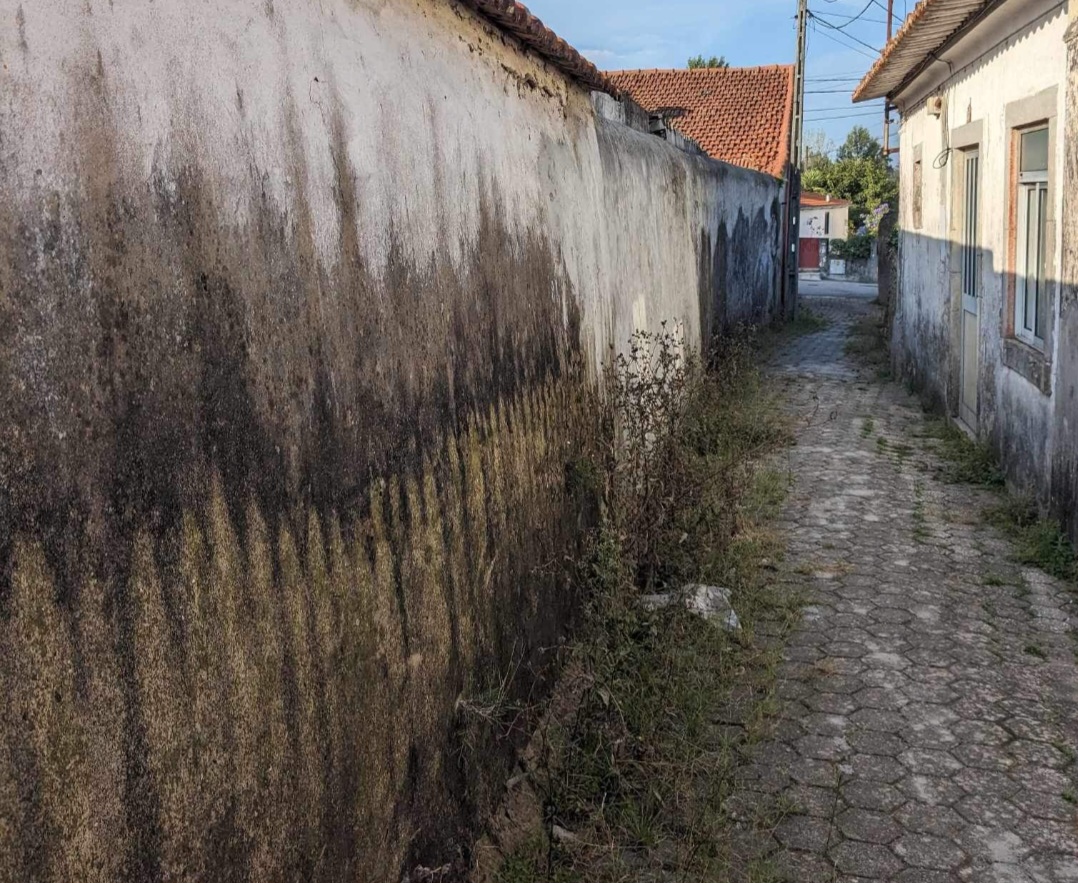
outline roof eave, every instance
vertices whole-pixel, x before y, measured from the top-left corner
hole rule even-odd
[[[960,39],[973,27],[1006,0],[922,0],[881,54],[853,93],[852,102],[857,103],[884,98],[893,99],[908,87],[940,53]],[[921,47],[915,45],[913,54],[902,57],[905,44],[911,40],[923,42]]]
[[[619,97],[620,93],[611,80],[572,46],[547,27],[521,3],[510,0],[461,0],[467,5],[492,22],[500,29],[507,32],[570,78],[593,90]]]

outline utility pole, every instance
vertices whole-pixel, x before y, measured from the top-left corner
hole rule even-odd
[[[884,158],[890,157],[891,152],[890,147],[890,106],[889,101],[885,96],[884,118]],[[888,0],[887,7],[886,40],[885,47],[890,44],[893,34],[893,24],[894,0]]]
[[[799,0],[797,57],[795,68],[795,101],[792,131],[791,160],[797,169],[803,168],[804,156],[805,79],[806,63],[808,7],[808,0]]]
[[[795,69],[795,84],[793,115],[790,134],[789,179],[786,184],[786,201],[783,269],[785,280],[783,296],[785,314],[790,318],[797,318],[799,306],[799,273],[801,172],[804,164],[804,135],[807,29],[809,13],[807,0],[799,0],[797,23],[798,36]]]

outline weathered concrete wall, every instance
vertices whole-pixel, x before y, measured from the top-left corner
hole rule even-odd
[[[1061,222],[1061,280],[1059,302],[1056,390],[1057,412],[1052,428],[1052,468],[1050,486],[1050,501],[1054,514],[1069,526],[1072,541],[1078,546],[1078,2],[1069,4],[1069,24],[1065,35],[1067,64],[1063,89],[1065,97],[1064,158],[1061,168],[1063,199]]]
[[[1063,330],[1058,284],[1061,277],[1062,224],[1065,187],[1061,183],[1065,146],[1063,130],[1066,14],[1058,4],[1026,2],[1021,16],[1004,13],[973,33],[968,50],[961,43],[946,60],[955,70],[942,84],[921,84],[902,96],[900,293],[894,326],[894,350],[899,369],[957,416],[959,405],[961,326],[960,257],[963,149],[977,147],[980,159],[980,242],[981,246],[978,416],[973,431],[997,448],[1013,485],[1046,503],[1074,478],[1060,477],[1056,461],[1066,445],[1061,427],[1073,427],[1078,405],[1068,391],[1069,360],[1061,334],[1055,334],[1041,353],[1014,338],[1011,294],[1015,280],[1012,160],[1014,127],[1050,119],[1055,138],[1050,170],[1052,201],[1048,228],[1050,240],[1048,275],[1053,285],[1051,327]],[[945,99],[942,118],[929,115],[924,104],[925,86]],[[919,199],[914,186],[918,162],[923,183]],[[947,72],[947,64],[938,64],[932,73]],[[1074,511],[1059,511],[1073,521]]]
[[[0,880],[395,880],[406,867],[451,859],[500,784],[513,739],[464,747],[456,701],[500,684],[508,672],[516,699],[536,688],[575,606],[566,568],[591,507],[565,478],[594,417],[584,406],[603,358],[635,329],[680,319],[693,345],[730,322],[767,319],[777,307],[779,183],[680,152],[660,140],[596,116],[588,94],[464,9],[443,0],[221,0],[217,3],[0,0],[0,611]]]

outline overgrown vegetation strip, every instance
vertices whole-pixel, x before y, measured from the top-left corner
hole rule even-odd
[[[790,441],[790,430],[779,401],[754,363],[749,342],[727,344],[707,365],[686,355],[676,329],[655,335],[637,335],[628,354],[610,367],[602,436],[587,462],[572,465],[571,474],[597,497],[604,517],[580,570],[587,601],[581,637],[568,651],[564,681],[575,686],[574,701],[545,723],[529,784],[542,805],[542,824],[506,858],[496,878],[504,883],[543,881],[611,881],[662,875],[675,879],[722,881],[735,875],[761,881],[772,879],[772,871],[745,845],[755,832],[768,831],[782,820],[783,806],[745,807],[736,784],[755,744],[768,736],[779,709],[774,684],[785,635],[799,620],[803,600],[776,582],[774,570],[784,550],[770,526],[785,498],[791,478],[772,455]],[[730,632],[676,604],[653,611],[639,602],[646,593],[678,591],[690,583],[727,587],[742,626]]]

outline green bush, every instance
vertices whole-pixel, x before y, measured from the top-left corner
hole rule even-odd
[[[835,240],[830,243],[830,253],[833,258],[848,260],[864,260],[871,257],[874,237],[867,235],[854,235],[846,240]]]

